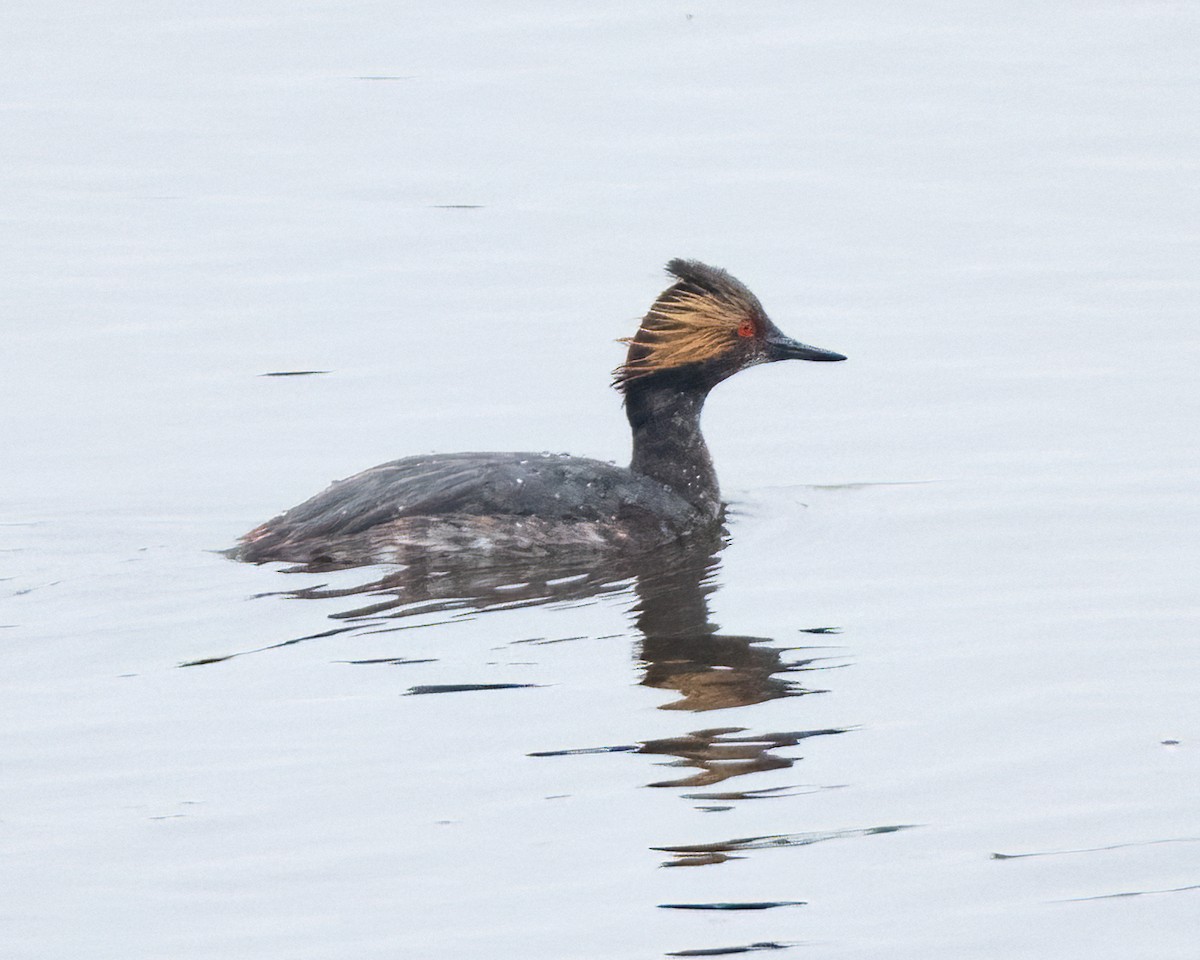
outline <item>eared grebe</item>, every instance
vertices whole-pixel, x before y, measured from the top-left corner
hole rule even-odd
[[[723,508],[714,467],[700,429],[701,407],[713,386],[744,368],[777,360],[841,361],[845,356],[791,340],[770,321],[756,296],[727,272],[695,261],[675,259],[666,268],[677,280],[657,298],[629,343],[627,359],[614,373],[614,386],[623,393],[633,441],[631,465],[627,468],[596,460],[543,453],[460,453],[410,457],[380,465],[333,484],[321,493],[245,534],[231,555],[248,562],[285,561],[308,564],[418,563],[433,551],[547,555],[561,550],[641,552],[720,525]]]

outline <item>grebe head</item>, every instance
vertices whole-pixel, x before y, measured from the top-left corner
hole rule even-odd
[[[784,335],[767,316],[760,302],[746,286],[725,271],[693,260],[673,259],[665,269],[677,279],[652,305],[635,336],[620,341],[630,344],[626,362],[614,371],[614,386],[628,394],[632,386],[650,378],[657,379],[672,375],[707,389],[744,368],[767,362],[789,359],[839,361],[847,359],[844,355],[798,342]]]

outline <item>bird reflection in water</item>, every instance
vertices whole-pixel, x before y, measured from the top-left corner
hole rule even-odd
[[[724,530],[633,557],[571,554],[513,558],[467,554],[432,556],[425,562],[389,572],[385,577],[343,587],[311,586],[283,592],[293,598],[354,600],[353,606],[331,615],[339,626],[272,646],[355,632],[385,633],[410,627],[417,616],[426,625],[430,616],[467,617],[483,612],[544,605],[566,605],[632,589],[637,599],[633,611],[640,642],[641,684],[679,694],[660,709],[695,712],[742,707],[777,699],[825,692],[806,685],[801,677],[831,665],[807,646],[782,647],[763,637],[722,634],[709,618],[708,598],[717,588],[718,557],[726,542]],[[649,784],[656,787],[691,788],[710,786],[735,777],[788,768],[796,761],[777,752],[809,738],[843,733],[841,728],[749,734],[741,727],[717,727],[630,745],[542,751],[536,757],[602,752],[633,752],[672,757],[672,765],[689,768],[691,773]],[[712,799],[727,801],[782,796],[770,790],[714,793]],[[332,572],[337,568],[308,565],[287,568],[292,572]],[[720,802],[701,809],[729,809]],[[812,628],[813,633],[833,632],[833,628]],[[384,657],[377,662],[405,662]],[[196,663],[227,659],[217,656]]]
[[[634,586],[639,600],[635,608],[637,627],[642,636],[641,649],[645,686],[679,692],[681,698],[663,705],[662,709],[700,711],[740,707],[785,697],[825,691],[805,689],[794,675],[824,668],[824,660],[815,656],[787,662],[783,655],[796,650],[771,646],[771,638],[722,634],[710,620],[708,598],[716,589],[717,554],[722,544],[709,542],[706,549],[681,553],[673,563],[640,569]]]
[[[724,529],[632,557],[578,553],[515,558],[468,554],[442,555],[388,573],[381,578],[340,587],[317,585],[260,595],[320,600],[353,600],[353,606],[329,616],[338,626],[243,653],[256,652],[343,633],[385,633],[413,626],[412,619],[445,614],[449,620],[491,611],[577,603],[633,589],[636,595],[635,625],[641,636],[639,652],[645,686],[678,692],[680,698],[662,705],[667,710],[704,711],[736,707],[824,691],[806,688],[796,676],[829,666],[817,655],[788,660],[784,656],[806,648],[773,646],[770,638],[721,634],[709,618],[708,598],[717,588],[718,555],[726,542]],[[744,753],[751,741],[743,739],[738,746],[729,737],[733,730],[722,730],[708,737],[709,748]],[[320,573],[340,571],[340,567],[310,564],[285,568],[288,573]],[[684,739],[691,743],[714,732],[698,731]],[[230,658],[217,656],[188,664],[210,663]],[[795,733],[772,736],[795,739]],[[832,628],[819,628],[812,632],[832,632]]]
[[[721,633],[710,617],[708,599],[718,588],[719,555],[727,540],[723,529],[708,537],[692,538],[637,557],[567,555],[517,559],[470,555],[442,556],[356,585],[307,587],[285,592],[288,597],[351,601],[351,605],[332,616],[338,627],[275,645],[281,646],[319,637],[354,632],[381,634],[429,623],[429,617],[444,616],[443,622],[491,611],[548,605],[567,606],[633,590],[642,685],[675,695],[659,709],[700,713],[825,692],[808,683],[809,674],[836,666],[813,645],[780,645],[769,638]],[[700,802],[698,810],[718,812],[742,802],[785,798],[830,787],[799,786],[706,790],[731,779],[790,768],[797,760],[779,753],[808,739],[845,733],[844,727],[755,733],[737,726],[711,726],[676,736],[623,745],[547,750],[529,754],[544,757],[602,753],[636,753],[667,758],[666,765],[682,768],[679,776],[660,778],[647,786],[688,790],[680,798]],[[671,856],[662,866],[704,866],[740,859],[754,850],[804,846],[823,841],[896,831],[903,828],[890,826],[816,833],[745,837],[654,849]],[[685,910],[760,910],[803,905],[799,900],[661,904],[665,908]],[[677,952],[672,956],[702,956],[784,948],[790,944],[766,940],[745,946]],[[836,633],[836,627],[807,628],[808,634]],[[320,566],[290,567],[294,572],[321,573]],[[403,663],[398,657],[360,662]]]

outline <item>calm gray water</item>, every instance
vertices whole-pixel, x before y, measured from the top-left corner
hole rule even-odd
[[[1200,940],[1200,709],[1197,705],[1200,233],[1197,8],[1175,2],[634,4],[133,3],[8,3],[0,36],[4,280],[0,481],[0,954],[13,960],[97,958],[640,958],[728,951],[867,960],[1192,960]],[[850,355],[845,365],[781,364],[742,375],[713,394],[704,423],[731,507],[728,546],[625,569],[532,569],[416,587],[370,569],[318,576],[236,564],[214,552],[269,515],[368,465],[418,451],[532,448],[624,459],[627,429],[607,376],[674,256],[704,258],[743,278],[787,333]]]

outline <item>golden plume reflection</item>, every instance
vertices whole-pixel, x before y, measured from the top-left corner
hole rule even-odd
[[[816,655],[815,648],[803,646],[779,647],[771,638],[720,633],[709,617],[708,597],[717,589],[719,543],[715,549],[680,554],[672,564],[643,568],[636,578],[635,624],[641,635],[642,684],[679,693],[681,698],[663,705],[662,709],[700,711],[741,707],[781,698],[826,692],[804,686],[797,675],[831,667],[828,657]],[[836,627],[816,627],[804,632],[826,634],[838,632]],[[801,659],[785,659],[786,654],[804,653]]]

